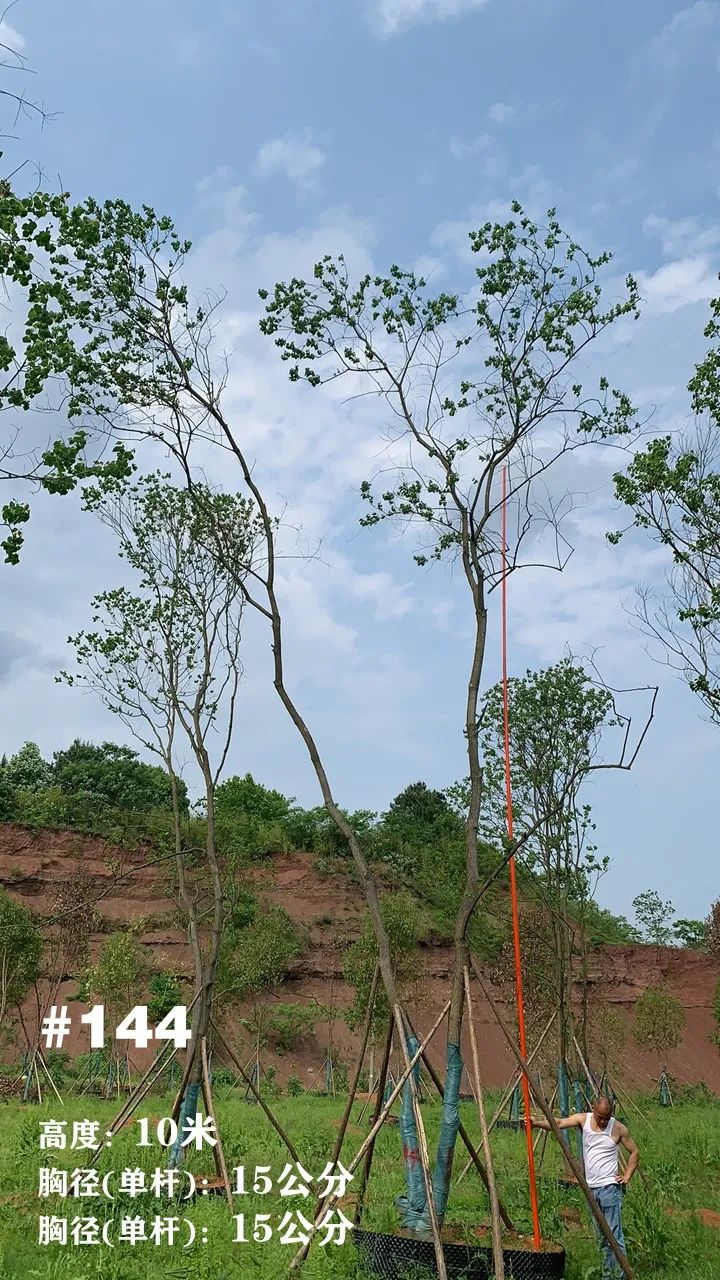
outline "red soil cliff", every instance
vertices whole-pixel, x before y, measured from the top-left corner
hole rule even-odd
[[[188,951],[161,868],[147,865],[147,853],[123,855],[103,840],[68,832],[0,824],[0,884],[34,911],[48,913],[57,885],[87,873],[91,878],[102,930],[92,937],[92,951],[96,954],[105,934],[123,923],[141,920],[147,924],[141,936],[151,967],[184,974],[190,971]],[[349,876],[320,877],[311,854],[280,856],[259,865],[250,875],[255,890],[267,900],[282,906],[303,929],[308,946],[279,991],[281,1000],[315,1005],[320,1014],[316,1032],[285,1056],[264,1049],[263,1062],[275,1065],[281,1080],[295,1072],[305,1085],[314,1080],[324,1061],[332,1022],[332,1042],[342,1062],[354,1063],[358,1037],[349,1032],[341,1013],[353,997],[342,978],[342,948],[359,930],[365,913],[359,891]],[[687,1020],[682,1046],[669,1054],[669,1072],[683,1083],[702,1081],[720,1093],[720,1051],[709,1041],[713,1025],[711,1006],[717,973],[709,957],[691,951],[645,946],[604,947],[593,954],[590,995],[630,1024],[635,1000],[649,987],[662,986],[681,999]],[[448,947],[423,947],[413,1003],[418,1031],[428,1030],[448,996],[452,953]],[[476,1010],[484,1080],[489,1087],[505,1084],[514,1064],[488,1004],[477,997]],[[657,1062],[636,1047],[629,1033],[622,1054],[623,1083],[647,1087],[657,1072]],[[86,1050],[87,1029],[79,1026],[82,1005],[72,1004],[74,1031],[65,1047],[72,1054]],[[36,1003],[33,997],[23,1010],[29,1028],[34,1027]],[[60,991],[61,1000],[77,987],[69,974]],[[438,1063],[442,1047],[439,1043],[430,1055]],[[243,1038],[241,1030],[234,1038],[240,1049]],[[469,1045],[462,1047],[469,1062]],[[148,1056],[137,1054],[138,1065]]]

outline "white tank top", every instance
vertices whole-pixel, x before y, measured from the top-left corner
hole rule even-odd
[[[619,1165],[619,1155],[618,1146],[613,1137],[615,1121],[612,1117],[604,1131],[596,1131],[591,1128],[591,1113],[587,1113],[583,1127],[583,1156],[586,1180],[590,1188],[604,1187],[615,1183]]]

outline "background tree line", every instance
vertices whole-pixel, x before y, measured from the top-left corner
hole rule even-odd
[[[145,762],[130,746],[107,742],[94,744],[77,740],[47,761],[36,744],[28,741],[15,753],[0,759],[0,821],[73,829],[131,845],[134,840],[162,845],[169,835],[172,812],[171,782],[163,767]],[[609,863],[585,842],[592,820],[585,806],[580,814],[562,821],[538,843],[534,841],[520,867],[528,928],[550,900],[586,935],[590,944],[646,942],[703,949],[708,943],[712,909],[707,921],[674,919],[675,909],[651,889],[634,898],[634,923],[598,905],[593,895],[599,878]],[[373,861],[383,864],[396,887],[410,887],[426,910],[431,934],[439,941],[449,937],[454,904],[461,889],[463,850],[463,782],[439,791],[418,780],[405,787],[380,814],[367,809],[346,812],[347,819],[364,840]],[[314,853],[320,874],[329,874],[335,859],[348,860],[347,849],[324,805],[308,808],[247,774],[229,777],[217,787],[215,801],[219,848],[235,865],[297,850]],[[476,940],[482,954],[493,959],[507,942],[505,893],[499,887],[480,914]],[[192,804],[184,782],[177,778],[181,807],[191,830],[198,836],[204,825],[203,803]],[[500,848],[492,844],[489,812],[485,817],[481,856],[483,868],[490,872],[501,857]],[[521,715],[516,736],[522,742],[528,766],[533,741],[531,723]],[[536,673],[525,686],[528,692],[551,688],[546,673]],[[497,764],[497,751],[490,732],[485,744],[488,766]],[[496,690],[489,695],[486,704],[497,712]],[[555,854],[561,846],[569,850],[558,862]],[[538,781],[528,773],[529,786]]]

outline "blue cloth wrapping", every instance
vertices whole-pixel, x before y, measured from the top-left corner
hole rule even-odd
[[[459,1045],[447,1044],[447,1065],[444,1092],[442,1116],[435,1166],[432,1179],[433,1199],[438,1219],[441,1223],[445,1213],[449,1196],[453,1159],[460,1121],[459,1112],[459,1102],[463,1063]]]
[[[567,1072],[564,1062],[560,1062],[557,1074],[557,1083],[558,1087],[557,1091],[560,1114],[563,1118],[567,1118],[569,1114],[569,1088]],[[570,1147],[566,1132],[560,1131],[560,1138],[562,1145],[569,1151]]]
[[[411,1082],[409,1078],[403,1087],[400,1126],[405,1168],[406,1193],[396,1199],[396,1203],[400,1213],[403,1226],[409,1229],[424,1231],[429,1229],[430,1223],[412,1097]],[[419,1043],[413,1035],[407,1037],[407,1047],[410,1058],[414,1057],[419,1047]],[[416,1085],[419,1080],[419,1063],[413,1067],[413,1075]]]
[[[588,1109],[585,1104],[581,1082],[575,1079],[573,1087],[576,1110],[579,1115]],[[575,1130],[576,1153],[578,1159],[582,1165],[584,1161],[583,1153],[582,1134],[580,1130]]]
[[[182,1140],[185,1135],[185,1124],[188,1119],[196,1116],[198,1108],[198,1100],[200,1089],[200,1083],[196,1081],[187,1086],[180,1113],[177,1138],[171,1149],[169,1161],[169,1168],[179,1168],[182,1162],[184,1151]]]

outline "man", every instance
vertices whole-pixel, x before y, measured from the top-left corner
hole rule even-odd
[[[600,1096],[595,1101],[591,1112],[574,1114],[556,1121],[560,1129],[580,1128],[582,1132],[583,1162],[586,1181],[620,1248],[625,1254],[625,1245],[621,1217],[622,1197],[638,1165],[639,1151],[626,1126],[613,1116],[611,1102],[606,1096]],[[610,1247],[593,1218],[604,1261],[603,1280],[609,1280],[619,1273],[616,1260]],[[619,1147],[621,1143],[629,1156],[624,1173],[619,1170]],[[533,1126],[538,1129],[551,1130],[547,1120],[533,1118]]]

